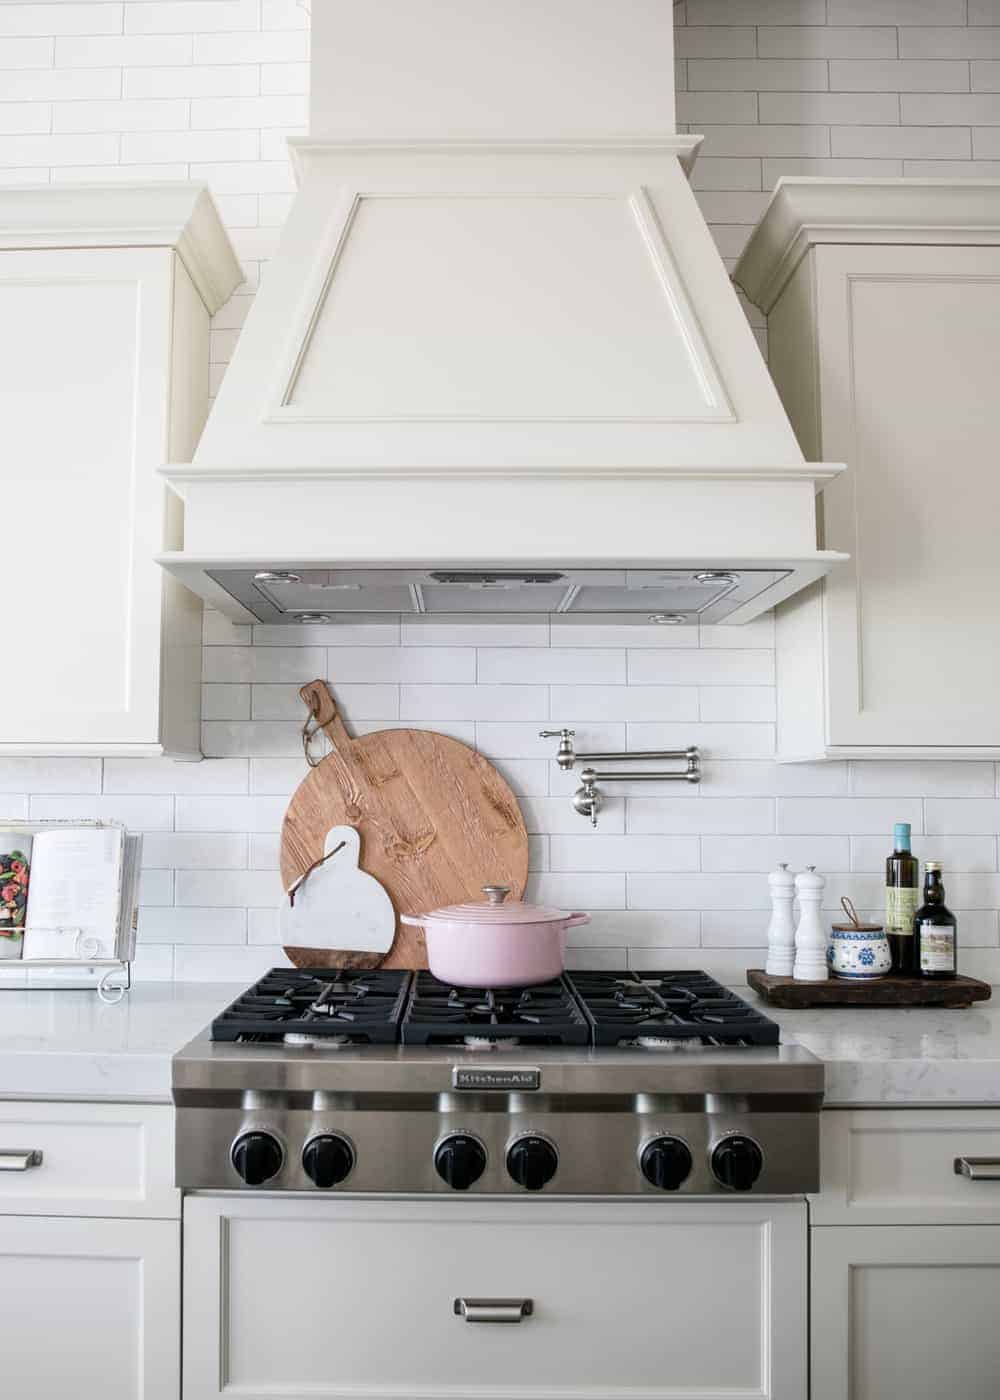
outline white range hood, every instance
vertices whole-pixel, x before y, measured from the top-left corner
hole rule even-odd
[[[193,461],[165,472],[185,503],[184,551],[160,556],[168,570],[235,619],[291,623],[316,616],[560,613],[565,617],[744,622],[823,574],[842,556],[816,549],[815,492],[840,467],[805,462],[687,181],[699,137],[674,134],[672,6],[665,0],[466,0],[458,7],[431,0],[327,0],[313,7],[311,136],[292,143],[299,191]]]

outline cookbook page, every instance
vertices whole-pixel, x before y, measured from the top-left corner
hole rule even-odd
[[[16,831],[0,831],[0,937],[8,938],[15,937],[22,932],[25,922],[33,839],[32,834]]]
[[[35,836],[27,918],[28,930],[79,929],[85,938],[99,942],[101,950],[87,955],[112,957],[118,920],[123,841],[122,828],[79,827],[47,831]]]

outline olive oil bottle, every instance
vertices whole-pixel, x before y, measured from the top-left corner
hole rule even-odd
[[[893,841],[894,849],[886,861],[885,896],[885,929],[892,957],[892,971],[897,974],[912,975],[916,970],[914,943],[914,922],[918,901],[918,862],[911,852],[911,827],[909,823],[897,823],[894,827]]]
[[[955,978],[957,971],[957,920],[944,903],[944,892],[940,862],[928,861],[925,867],[924,902],[915,914],[913,939],[915,959],[915,970],[921,977],[938,979]]]

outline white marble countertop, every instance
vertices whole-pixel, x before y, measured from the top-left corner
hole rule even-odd
[[[1000,998],[965,1009],[825,1008],[808,1011],[787,1011],[765,1006],[758,995],[745,986],[733,989],[779,1024],[783,1040],[795,1040],[826,1063],[825,1105],[948,1106],[980,1104],[1000,1106]]]
[[[243,989],[232,985],[190,983],[139,983],[118,1005],[106,1005],[91,991],[0,990],[0,1096],[170,1101],[171,1057]],[[968,1010],[832,1009],[793,1012],[764,1008],[781,1027],[783,1040],[796,1040],[826,1063],[826,1105],[1000,1105],[1000,997]],[[759,998],[745,986],[733,990],[760,1006]]]
[[[122,1100],[132,1099],[171,1102],[171,1057],[241,991],[239,987],[191,983],[147,983],[134,986],[118,1004],[108,1005],[93,990],[0,990],[0,1097],[19,1096]]]

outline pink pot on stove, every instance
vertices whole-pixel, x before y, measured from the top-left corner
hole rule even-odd
[[[505,903],[510,887],[484,886],[485,901],[456,905],[417,915],[401,914],[401,922],[424,928],[430,972],[441,981],[454,985],[482,988],[534,984],[557,977],[564,971],[567,930],[589,922],[590,915],[582,912],[566,912],[516,901]]]

